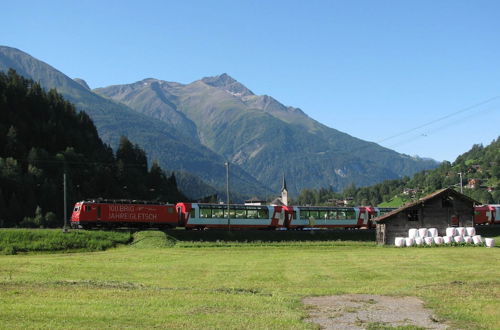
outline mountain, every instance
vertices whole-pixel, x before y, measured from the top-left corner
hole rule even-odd
[[[73,80],[50,66],[14,48],[0,47],[0,70],[14,69],[22,75],[40,82],[44,88],[55,88],[80,109],[86,111],[92,118],[102,139],[116,149],[120,136],[124,135],[144,149],[151,160],[158,160],[163,168],[195,174],[220,192],[225,190],[225,161],[231,161],[230,180],[234,198],[239,193],[240,200],[246,196],[268,196],[279,191],[281,178],[285,173],[290,191],[294,195],[304,188],[333,187],[336,191],[352,183],[358,186],[370,185],[388,179],[397,178],[437,166],[436,162],[403,155],[373,143],[361,140],[317,122],[297,108],[286,106],[270,96],[254,94],[251,90],[227,74],[200,79],[189,84],[170,82],[150,78],[134,83],[90,90],[82,79]],[[186,191],[181,179],[178,184],[184,192],[191,196],[198,190]],[[196,180],[187,179],[185,184],[194,188]]]
[[[288,179],[290,192],[296,193],[305,187],[318,188],[332,185],[337,191],[352,183],[361,186],[373,184],[388,179],[410,175],[418,171],[438,166],[435,161],[416,158],[400,154],[376,144],[361,140],[326,126],[312,119],[299,109],[285,106],[270,96],[256,94],[227,74],[213,77],[209,77],[187,84],[183,84],[150,78],[132,84],[111,86],[93,90],[98,94],[128,106],[138,112],[162,121],[174,129],[185,138],[202,144],[211,150],[238,165],[274,191],[278,191],[280,182],[277,178],[285,174]]]
[[[157,160],[162,168],[182,171],[185,182],[195,182],[195,178],[189,178],[189,173],[199,176],[203,181],[217,188],[221,192],[225,191],[226,170],[224,164],[225,158],[199,143],[186,126],[181,128],[177,127],[177,121],[183,121],[183,116],[171,118],[170,123],[166,118],[159,120],[153,116],[135,111],[125,105],[103,97],[91,91],[83,80],[75,81],[49,65],[15,48],[0,46],[0,71],[6,71],[11,68],[21,75],[39,82],[43,88],[48,89],[54,88],[79,109],[89,114],[96,126],[100,137],[116,150],[121,136],[126,136],[145,150],[150,160]],[[257,194],[267,195],[272,192],[238,166],[231,167],[231,182],[236,194],[251,195]],[[179,180],[180,189],[192,198],[200,198],[199,191],[190,184],[191,189],[187,192],[182,185],[184,180]],[[183,132],[188,129],[187,135]]]

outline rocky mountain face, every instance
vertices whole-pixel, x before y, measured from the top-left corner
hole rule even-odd
[[[437,166],[437,162],[407,156],[370,142],[363,141],[317,122],[297,108],[285,106],[270,96],[257,95],[227,74],[206,78],[187,84],[183,84],[150,78],[134,83],[90,90],[84,80],[70,78],[48,65],[16,49],[0,46],[0,70],[14,69],[20,74],[40,82],[44,88],[55,88],[80,109],[86,111],[94,121],[102,140],[116,148],[120,136],[124,135],[145,149],[149,159],[158,160],[163,168],[193,174],[222,192],[225,185],[224,161],[231,161],[231,190],[244,196],[268,196],[279,191],[282,174],[286,174],[289,191],[294,194],[304,188],[332,187],[338,190],[352,183],[361,186],[399,177]],[[196,193],[195,180],[189,179],[191,191],[182,190],[193,197]],[[179,185],[183,190],[183,183],[179,179]]]
[[[412,174],[420,170],[435,167],[437,162],[415,158],[400,154],[376,144],[364,141],[323,125],[309,117],[301,109],[285,106],[270,96],[264,95],[256,95],[249,89],[226,74],[214,77],[208,77],[186,85],[173,82],[168,82],[150,78],[132,84],[106,87],[93,90],[98,94],[124,104],[137,111],[166,123],[181,136],[193,143],[199,143],[241,167],[261,182],[275,191],[279,190],[280,178],[284,172],[288,179],[290,192],[295,193],[306,187],[313,188],[329,186],[340,189],[351,183],[358,185],[367,185],[386,180]]]

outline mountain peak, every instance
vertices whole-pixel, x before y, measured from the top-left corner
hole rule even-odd
[[[73,80],[88,90],[91,90],[89,86],[86,81],[80,78],[74,78]]]
[[[233,95],[239,97],[254,95],[254,93],[242,84],[227,74],[228,73],[224,73],[217,76],[210,77],[206,77],[200,80],[204,83],[213,87],[220,88]]]

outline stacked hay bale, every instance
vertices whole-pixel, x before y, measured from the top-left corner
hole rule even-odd
[[[465,244],[482,245],[483,241],[481,235],[476,235],[475,228],[473,227],[448,227],[446,230],[446,236],[439,236],[438,230],[435,228],[411,228],[408,232],[408,237],[395,237],[395,247],[401,247],[419,246],[428,245],[426,246],[439,245]],[[485,238],[484,243],[486,247],[492,247],[496,244],[493,238]]]

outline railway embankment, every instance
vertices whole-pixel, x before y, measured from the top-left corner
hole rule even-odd
[[[67,252],[101,251],[123,244],[131,243],[132,237],[130,232],[104,231],[90,231],[76,230],[64,232],[60,229],[0,229],[0,254],[36,253]]]

